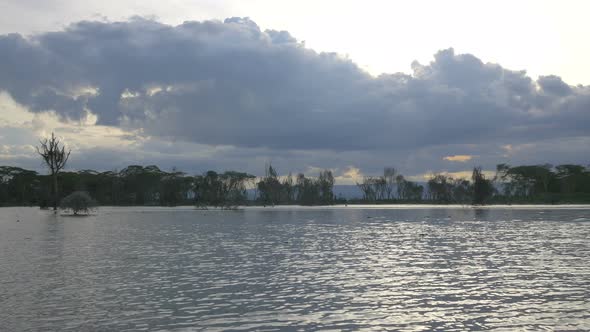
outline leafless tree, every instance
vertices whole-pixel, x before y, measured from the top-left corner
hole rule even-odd
[[[367,201],[375,201],[377,198],[377,193],[375,189],[376,178],[372,176],[364,176],[362,182],[360,183],[356,183],[356,184],[363,193],[363,199]]]
[[[395,186],[396,182],[396,178],[397,172],[395,168],[391,167],[386,167],[384,170],[384,174],[383,176],[385,180],[386,184],[386,188],[385,189],[386,193],[386,197],[389,201],[390,200],[394,198],[394,194],[393,193]]]
[[[407,182],[402,174],[398,174],[395,179],[396,183],[397,191],[397,195],[398,199],[402,200],[407,199]]]
[[[382,177],[375,177],[374,176],[372,185],[373,185],[377,200],[381,200],[385,199],[386,195],[387,184],[386,179],[383,175]]]
[[[66,152],[65,147],[60,141],[52,132],[50,140],[47,138],[40,141],[40,146],[36,148],[37,152],[43,159],[51,174],[53,182],[53,188],[54,198],[53,207],[54,211],[57,210],[58,201],[59,197],[58,192],[58,174],[65,166],[70,155],[70,149]]]

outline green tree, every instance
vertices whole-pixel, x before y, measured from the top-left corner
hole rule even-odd
[[[288,204],[292,203],[295,199],[295,189],[293,176],[290,172],[287,177],[283,180],[282,185],[282,191],[284,196],[282,200],[284,202]]]
[[[482,171],[481,167],[475,167],[472,172],[473,190],[473,195],[472,204],[477,205],[482,205],[486,203],[492,195],[494,191],[493,185],[491,181],[485,178],[485,176]]]
[[[453,181],[452,177],[447,176],[443,174],[434,174],[431,179],[427,181],[429,195],[431,200],[442,203],[449,203],[453,202]]]
[[[328,170],[321,171],[317,180],[319,188],[320,194],[320,203],[324,205],[332,204],[334,199],[333,189],[335,182],[332,172]]]
[[[318,181],[310,178],[306,178],[304,174],[301,173],[297,175],[296,183],[297,197],[297,202],[302,205],[314,205],[318,204],[321,200],[320,186]]]
[[[281,199],[283,186],[279,180],[277,172],[270,163],[265,169],[265,176],[257,183],[257,187],[259,194],[259,200],[263,202],[263,204],[268,205],[275,205],[280,203]]]
[[[560,188],[563,193],[573,193],[578,192],[584,183],[587,176],[587,171],[585,167],[580,165],[565,164],[556,166],[557,171],[556,176],[560,183]]]
[[[254,176],[246,173],[230,171],[220,174],[213,171],[207,171],[204,175],[195,177],[194,184],[195,197],[197,205],[203,207],[209,206],[227,208],[233,208],[246,202],[247,196],[247,185],[256,178]]]

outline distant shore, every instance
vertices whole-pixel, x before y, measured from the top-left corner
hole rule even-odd
[[[458,204],[336,204],[332,205],[277,205],[273,206],[269,205],[242,205],[229,209],[217,207],[199,207],[192,205],[165,206],[121,205],[114,206],[110,205],[101,206],[98,208],[119,209],[124,209],[161,210],[185,210],[208,211],[256,210],[288,210],[292,209],[301,210],[326,209],[429,209],[579,209],[590,210],[590,204],[502,204],[480,205]],[[2,206],[1,208],[40,208],[37,206]],[[50,209],[41,209],[50,211]]]

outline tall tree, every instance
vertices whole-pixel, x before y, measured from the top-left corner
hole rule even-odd
[[[335,182],[335,180],[331,171],[326,169],[320,172],[317,181],[319,186],[320,194],[320,198],[321,204],[332,204],[334,199],[333,189]]]
[[[467,180],[462,178],[456,179],[450,178],[451,193],[451,197],[453,203],[469,204],[473,199],[473,187],[471,183]]]
[[[473,199],[472,203],[475,205],[483,205],[490,198],[494,191],[494,189],[491,181],[485,178],[485,176],[482,171],[481,167],[475,167],[472,174],[473,188]]]
[[[394,198],[393,194],[396,182],[396,176],[397,172],[395,168],[391,167],[387,167],[385,168],[384,169],[384,174],[383,176],[385,180],[386,186],[385,190],[386,192],[386,197],[389,201],[390,200]]]
[[[289,204],[293,202],[295,198],[295,189],[293,177],[291,173],[289,173],[287,177],[283,180],[282,184],[284,195],[284,202]]]
[[[49,168],[53,182],[53,194],[54,192],[53,208],[55,212],[57,209],[59,197],[58,186],[58,174],[65,166],[70,155],[71,150],[65,151],[65,145],[62,144],[52,131],[51,138],[47,138],[40,141],[40,146],[36,148],[37,152],[43,159],[47,167]]]
[[[260,196],[259,199],[265,204],[271,205],[273,206],[280,203],[282,187],[283,187],[280,181],[276,170],[275,170],[270,163],[265,169],[265,177],[257,183],[257,188]]]
[[[395,178],[398,199],[402,200],[407,199],[406,194],[406,186],[407,182],[402,174],[398,174]]]
[[[314,205],[318,204],[321,200],[321,190],[320,186],[319,181],[310,178],[306,178],[301,172],[297,176],[296,180],[297,202],[302,205]]]

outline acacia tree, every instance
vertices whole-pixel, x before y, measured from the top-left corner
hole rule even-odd
[[[221,174],[214,171],[209,171],[201,176],[194,177],[194,188],[197,206],[204,208],[208,206],[219,207],[226,209],[233,209],[247,200],[247,187],[255,178],[255,176],[245,173],[231,171],[227,171]]]
[[[52,133],[50,139],[46,138],[40,141],[40,146],[36,148],[38,154],[43,158],[44,162],[50,171],[53,182],[53,192],[54,194],[53,207],[56,212],[59,198],[58,191],[58,174],[65,166],[70,155],[71,150],[65,151],[65,145],[61,144],[60,140]]]

